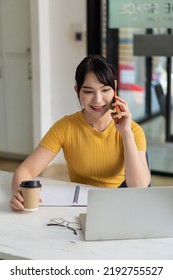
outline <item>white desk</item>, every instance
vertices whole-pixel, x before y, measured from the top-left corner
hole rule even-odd
[[[73,232],[65,228],[57,227],[47,227],[46,224],[51,218],[62,217],[70,221],[77,220],[80,212],[86,212],[86,207],[40,207],[38,211],[32,212],[14,212],[8,207],[8,202],[11,196],[11,183],[12,173],[0,171],[0,259],[28,259],[49,260],[53,259],[60,260],[86,260],[101,259],[103,260],[144,259],[148,260],[153,259],[157,260],[162,259],[173,259],[173,238],[135,240],[105,241],[101,241],[91,242],[85,241],[81,230],[76,237]],[[42,184],[50,185],[55,184],[55,180],[41,178]],[[57,184],[61,184],[61,181],[56,181]]]

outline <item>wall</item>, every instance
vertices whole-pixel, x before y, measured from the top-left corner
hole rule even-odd
[[[75,0],[71,1],[67,0],[50,0],[50,20],[51,24],[50,33],[50,56],[51,94],[52,123],[66,114],[70,114],[75,111],[80,109],[74,89],[74,79],[75,69],[78,64],[85,55],[86,57],[86,40],[80,41],[75,41],[74,36],[74,29],[73,31],[74,24],[81,24],[86,23],[86,11],[85,0]],[[53,161],[57,163],[60,162],[64,162],[64,158],[61,152]]]
[[[52,120],[55,121],[66,114],[69,114],[79,109],[79,108],[76,96],[74,93],[74,79],[75,69],[78,64],[81,60],[86,54],[86,40],[80,41],[75,41],[74,36],[73,30],[74,24],[81,24],[86,23],[86,15],[85,0],[75,0],[71,1],[67,0],[51,0],[50,3],[50,16],[51,22],[50,39],[51,45],[50,49],[51,53],[51,73],[52,105]]]
[[[74,25],[79,24],[86,24],[86,0],[75,0],[71,1],[67,0],[30,0],[31,22],[32,53],[33,79],[32,83],[33,111],[34,141],[34,146],[36,146],[50,126],[58,119],[62,117],[66,114],[70,114],[80,109],[74,89],[74,80],[75,68],[84,56],[86,56],[86,36],[83,41],[75,41],[74,36]],[[56,163],[65,161],[61,152],[54,160]]]

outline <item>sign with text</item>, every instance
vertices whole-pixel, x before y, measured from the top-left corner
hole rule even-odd
[[[165,28],[173,28],[173,0],[143,0],[145,1],[137,0],[109,0],[108,5],[109,20],[108,22],[109,28]]]

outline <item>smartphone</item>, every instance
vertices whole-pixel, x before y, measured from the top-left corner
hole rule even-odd
[[[115,108],[116,113],[119,113],[121,111],[118,105],[116,105]],[[114,101],[112,102],[115,102],[115,97],[117,94],[115,89],[114,94],[114,98],[113,99]],[[119,120],[119,119],[117,117],[116,122],[117,125]]]

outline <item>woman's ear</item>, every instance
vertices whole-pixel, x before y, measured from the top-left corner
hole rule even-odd
[[[74,87],[75,92],[78,94],[77,88],[77,84],[75,84]]]

